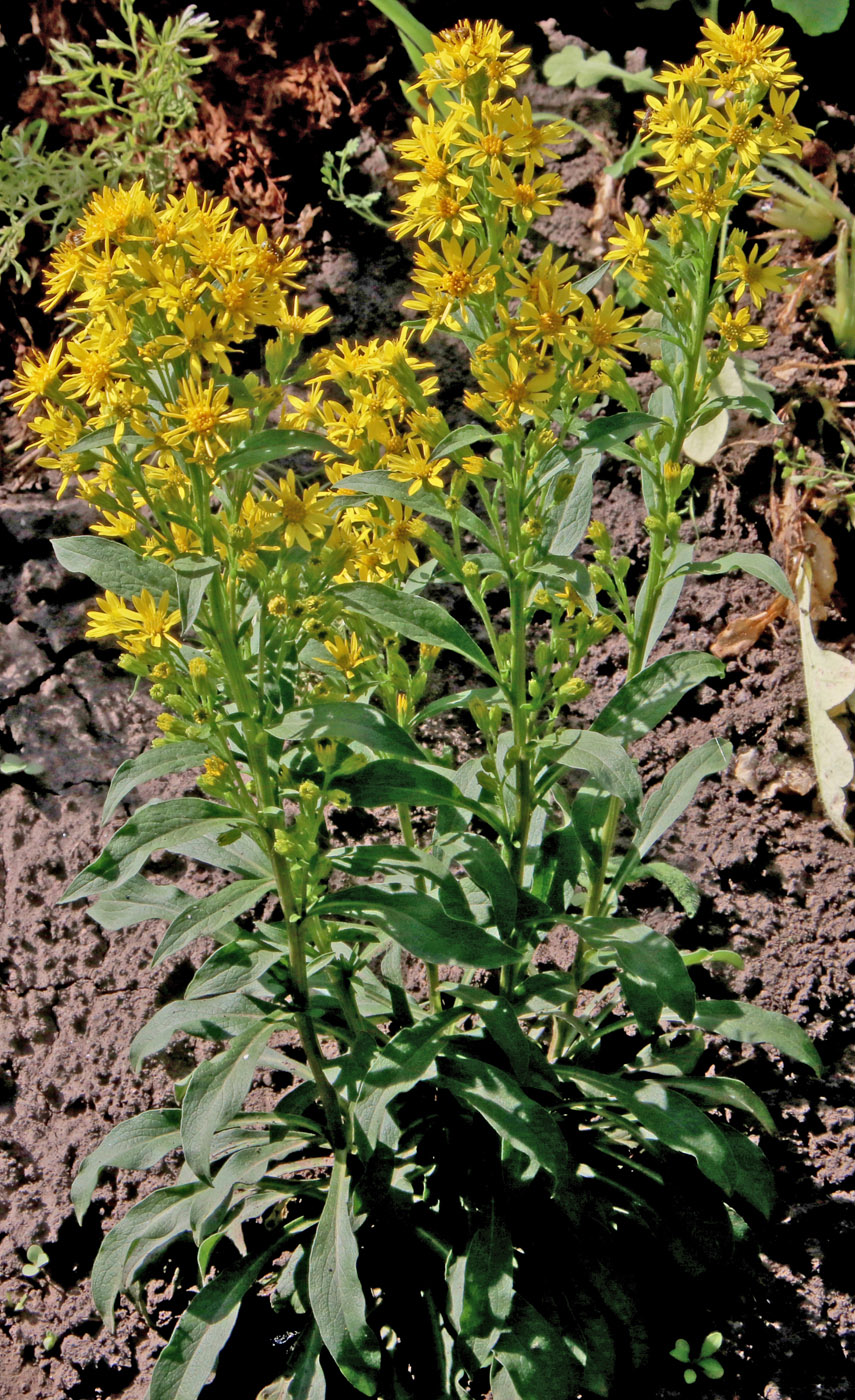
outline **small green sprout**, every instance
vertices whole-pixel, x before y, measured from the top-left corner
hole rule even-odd
[[[391,226],[372,208],[382,196],[382,191],[378,190],[365,194],[357,194],[345,189],[345,183],[351,172],[352,160],[359,150],[360,138],[354,136],[338,152],[326,151],[322,157],[321,178],[328,190],[330,198],[343,204],[366,221],[383,228]]]
[[[698,1369],[709,1379],[719,1379],[724,1373],[724,1369],[720,1362],[714,1359],[714,1355],[722,1345],[723,1337],[721,1332],[716,1331],[708,1334],[703,1340],[697,1357],[692,1356],[689,1342],[684,1338],[677,1339],[674,1348],[668,1353],[684,1366],[683,1378],[686,1384],[692,1384],[698,1379]]]
[[[24,1278],[36,1278],[49,1261],[47,1253],[38,1245],[32,1245],[27,1250],[27,1263],[22,1266],[21,1273]]]

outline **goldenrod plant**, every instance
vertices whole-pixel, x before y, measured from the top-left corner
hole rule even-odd
[[[216,31],[212,21],[192,5],[158,25],[136,11],[136,0],[119,0],[119,14],[125,26],[126,38],[111,30],[96,43],[97,54],[87,44],[53,41],[50,54],[59,71],[39,75],[42,86],[60,85],[64,121],[96,121],[98,130],[81,150],[50,149],[48,123],[43,119],[32,120],[17,131],[7,127],[0,134],[0,213],[6,226],[0,232],[0,273],[11,268],[26,288],[33,281],[30,270],[20,259],[20,248],[32,222],[45,226],[48,247],[55,246],[79,217],[88,197],[106,182],[112,187],[141,177],[152,191],[164,191],[172,181],[181,136],[192,124],[201,98],[193,82],[210,57],[209,53],[193,54],[189,46],[209,43]]]
[[[686,436],[721,408],[711,387],[729,356],[764,339],[753,315],[779,274],[723,232],[729,211],[755,190],[757,161],[792,140],[779,98],[798,84],[790,57],[750,14],[728,31],[707,22],[696,58],[662,73],[645,132],[672,209],[649,227],[630,214],[607,255],[660,318],[659,387],[644,406],[626,374],[639,345],[640,323],[550,245],[529,255],[533,219],[560,202],[561,179],[545,165],[565,133],[513,92],[529,61],[497,23],[463,21],[433,39],[416,86],[428,105],[404,140],[397,236],[417,239],[409,319],[392,339],[333,344],[298,367],[300,343],[330,319],[300,304],[298,251],[236,227],[230,207],[192,192],[160,203],[141,187],[99,195],[48,269],[48,306],[66,305],[67,335],[20,368],[17,403],[37,401],[46,463],[94,509],[91,536],[56,541],[58,559],[106,590],[89,613],[88,636],[118,644],[121,663],[163,706],[151,747],[119,768],[104,805],[108,822],[142,782],[195,771],[200,793],[139,805],[67,890],[107,930],[165,919],[157,967],[207,936],[216,942],[185,990],[141,1028],[130,1051],[136,1067],[180,1033],[214,1044],[165,1105],[114,1128],[79,1168],[72,1199],[82,1219],[106,1166],[143,1169],[180,1152],[178,1178],[140,1198],[107,1236],[93,1269],[93,1300],[109,1327],[121,1292],[143,1307],[146,1270],[180,1237],[196,1244],[199,1287],[155,1364],[149,1400],[194,1400],[207,1381],[247,1294],[261,1287],[295,1345],[265,1357],[262,1396],[492,1396],[528,1400],[621,1395],[673,1335],[672,1304],[730,1256],[736,1234],[772,1206],[772,1176],[752,1133],[775,1129],[767,1105],[735,1076],[710,1072],[708,1035],[769,1044],[816,1072],[821,1063],[805,1032],[780,1014],[696,992],[694,966],[740,960],[731,951],[685,950],[620,908],[626,885],[654,879],[694,914],[697,888],[653,849],[706,779],[727,767],[731,748],[717,738],[687,752],[646,795],[630,748],[722,664],[706,653],[654,653],[687,576],[743,568],[788,593],[781,570],[759,553],[696,564],[681,531]],[[606,451],[641,475],[650,555],[638,589],[620,544],[591,514],[594,476]],[[440,329],[466,346],[473,370],[466,425],[450,429],[426,346]],[[579,723],[585,661],[615,631],[626,640],[626,676],[592,724]],[[231,877],[202,899],[146,877],[146,860],[162,848],[208,864]],[[445,715],[470,729],[473,757],[437,751],[430,722]],[[264,330],[266,377],[238,372],[238,355]],[[563,926],[570,960],[560,967],[537,958],[545,938]],[[287,1086],[246,1100],[260,1066]],[[397,832],[371,828],[377,808],[397,815]]]

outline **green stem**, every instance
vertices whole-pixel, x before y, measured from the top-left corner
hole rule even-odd
[[[684,362],[684,372],[672,435],[668,450],[670,459],[679,461],[692,419],[706,386],[697,382],[710,301],[710,278],[716,247],[716,236],[711,230],[707,235],[693,303],[694,316]],[[626,681],[632,680],[644,667],[650,634],[667,572],[665,548],[666,524],[664,518],[660,527],[652,530],[645,603],[629,641]],[[620,799],[611,797],[601,835],[599,865],[592,879],[583,910],[584,917],[600,917],[604,910],[607,876],[615,845],[622,807]],[[575,1006],[579,989],[578,982],[587,946],[581,937],[578,942],[571,973],[576,990],[564,1009],[571,1015]],[[555,1018],[550,1049],[550,1058],[560,1055],[566,1042],[565,1027]],[[658,460],[653,464],[657,475],[657,513],[663,517],[669,507]]]
[[[344,1143],[345,1135],[341,1107],[323,1067],[323,1058],[312,1021],[308,1014],[308,981],[304,938],[289,871],[283,856],[275,848],[275,836],[268,817],[259,819],[271,860],[277,891],[288,931],[290,975],[295,1002],[294,1021],[326,1118],[331,1144],[335,1147]],[[220,574],[214,573],[208,595],[213,629],[233,695],[246,718],[243,727],[247,758],[261,809],[279,808],[279,804],[268,762],[266,745],[258,731],[256,716],[259,700],[249,683],[230,622],[228,603]]]
[[[438,965],[424,959],[424,965],[428,982],[429,1000],[432,1011],[439,1012],[443,1009],[439,989],[439,978]],[[411,849],[418,849],[411,818],[410,809],[405,804],[401,803],[396,806],[402,835],[406,846]],[[415,880],[416,886],[422,894],[426,892],[425,879],[420,875]]]

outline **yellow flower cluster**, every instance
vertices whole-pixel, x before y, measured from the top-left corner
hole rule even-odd
[[[720,226],[742,195],[762,193],[761,160],[771,154],[798,154],[810,131],[799,125],[794,113],[799,79],[787,49],[776,46],[783,32],[779,27],[761,27],[751,11],[726,30],[710,19],[704,21],[696,58],[682,67],[668,66],[657,78],[666,88],[664,96],[647,96],[645,111],[639,113],[643,134],[656,156],[657,185],[668,190],[676,215],[653,220],[672,246],[681,242],[692,220],[708,233]],[[767,294],[784,286],[785,272],[768,266],[779,249],[744,254],[744,234],[731,233],[719,278],[733,288],[735,302],[747,293],[756,308]],[[657,252],[638,216],[629,215],[625,224],[619,224],[607,258],[629,272],[643,300],[657,271]],[[763,344],[766,332],[750,322],[750,311],[745,307],[716,316],[724,350],[731,352]]]
[[[510,48],[511,36],[496,23],[463,21],[437,35],[415,87],[442,104],[412,121],[411,134],[396,145],[407,167],[397,178],[405,186],[395,233],[418,238],[412,277],[415,287],[403,305],[418,316],[424,341],[439,327],[464,336],[473,352],[473,372],[479,387],[464,398],[469,409],[504,429],[514,428],[524,416],[542,420],[584,397],[612,389],[620,377],[626,349],[634,344],[637,318],[628,316],[610,298],[600,307],[573,287],[577,270],[549,246],[534,266],[520,258],[521,238],[535,217],[548,215],[562,199],[561,176],[544,168],[566,139],[571,127],[562,120],[540,120],[528,100],[509,92],[528,69],[529,51]],[[401,469],[436,484],[417,447]]]
[[[449,430],[442,415],[429,404],[439,385],[431,363],[410,353],[411,328],[403,328],[396,339],[355,344],[343,341],[316,356],[305,400],[292,396],[280,420],[283,426],[320,431],[334,450],[318,453],[333,488],[344,478],[375,470],[389,471],[392,481],[406,483],[408,496],[424,486],[444,488],[449,459],[432,460],[432,449]],[[383,581],[394,572],[405,573],[419,562],[414,545],[424,532],[425,523],[406,502],[379,496],[368,502],[347,506],[353,490],[344,488],[326,494],[337,501],[336,523],[328,543],[341,562],[334,582]]]
[[[405,571],[418,561],[413,545],[425,526],[398,502],[350,508],[321,482],[301,483],[294,472],[260,477],[252,458],[241,468],[241,447],[251,433],[261,430],[283,395],[284,376],[304,336],[323,328],[331,317],[325,306],[302,312],[296,296],[303,262],[297,249],[235,226],[232,206],[189,192],[158,203],[139,183],[128,190],[106,190],[92,199],[75,233],[55,252],[46,277],[48,309],[69,297],[70,332],[47,355],[36,352],[21,364],[11,397],[21,410],[39,400],[34,427],[47,454],[40,463],[61,472],[60,497],[71,481],[96,512],[92,531],[170,565],[183,556],[215,556],[232,593],[245,586],[282,599],[283,633],[295,638],[307,620],[290,603],[335,581],[387,577],[393,567]],[[351,378],[344,346],[328,355],[309,386],[309,404],[281,419],[281,428],[297,420],[330,431],[329,479],[358,468],[358,461],[332,463],[361,434],[371,443],[386,422],[388,447],[410,457],[409,391],[425,411],[436,379],[415,379],[423,364],[407,355],[404,336],[399,343],[353,351],[360,367]],[[179,648],[178,613],[144,589],[130,603],[109,591],[90,612],[87,637],[113,637],[124,651],[149,663]],[[266,356],[272,384],[264,387],[254,374],[231,378],[235,350],[264,326],[278,333]],[[318,408],[323,383],[334,380],[353,389],[351,406]]]

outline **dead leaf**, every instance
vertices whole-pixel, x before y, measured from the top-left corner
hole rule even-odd
[[[855,758],[844,734],[829,712],[844,704],[855,691],[855,662],[840,654],[820,647],[816,641],[811,620],[812,578],[812,563],[806,554],[800,561],[796,575],[795,588],[798,605],[803,664],[813,760],[821,800],[828,819],[841,836],[852,844],[855,834],[846,820],[846,790],[855,775]]]
[[[755,644],[769,625],[786,613],[788,605],[787,601],[780,593],[763,612],[747,617],[737,618],[727,624],[710,647],[711,653],[720,659],[732,659],[743,655]]]

